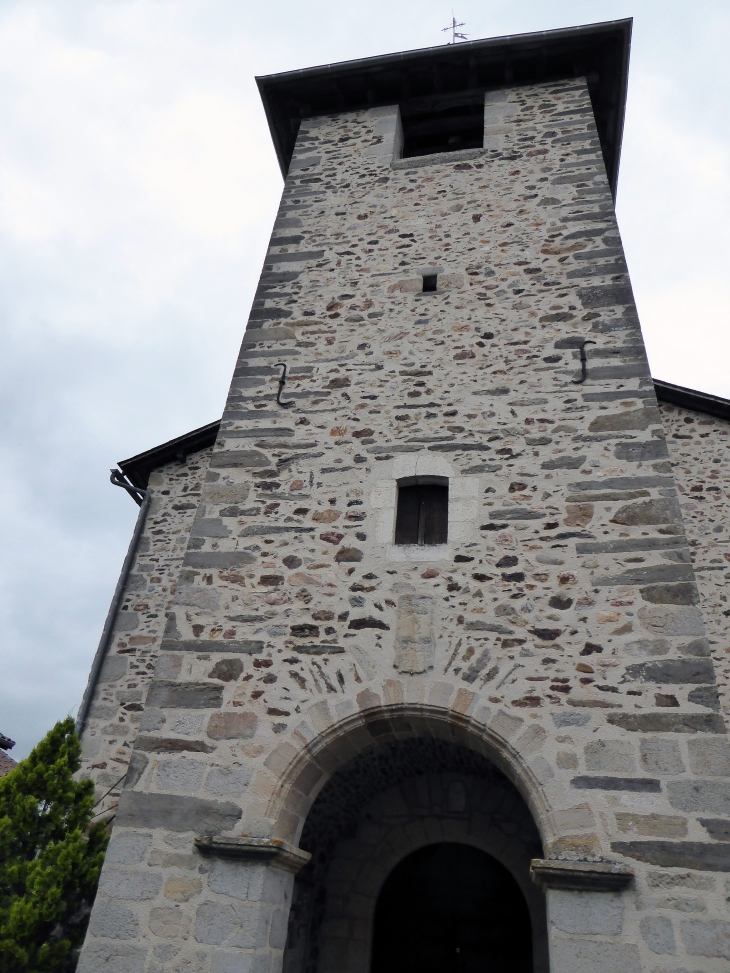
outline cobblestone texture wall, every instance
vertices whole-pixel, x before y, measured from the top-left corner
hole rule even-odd
[[[206,474],[212,450],[207,448],[189,456],[184,464],[170,463],[151,474],[149,486],[153,497],[102,670],[82,738],[82,776],[95,780],[97,799],[107,794],[95,811],[102,816],[112,816],[118,803],[120,788],[116,786],[127,770],[141,719],[148,687],[156,664],[167,613],[170,609],[191,526],[200,497],[202,479]]]
[[[444,737],[490,757],[519,788],[534,815],[547,857],[622,859],[636,871],[636,885],[622,894],[621,917],[586,893],[548,893],[552,973],[686,970],[719,973],[729,954],[730,931],[725,900],[730,862],[730,755],[685,532],[585,84],[580,80],[490,93],[485,103],[485,150],[392,162],[398,139],[397,109],[362,111],[303,123],[157,663],[79,969],[276,973],[281,966],[293,877],[278,868],[201,857],[192,847],[195,834],[271,835],[295,845],[313,799],[335,770],[375,743],[419,736]],[[420,474],[449,477],[449,542],[438,549],[400,548],[392,543],[397,479]],[[280,360],[291,366],[282,409],[275,402]],[[421,294],[421,274],[437,272],[439,291]],[[582,385],[578,348],[588,338],[588,378]]]
[[[718,679],[718,688],[722,710],[726,717],[730,714],[730,605],[728,601],[728,584],[730,577],[730,487],[728,479],[728,448],[730,441],[730,424],[724,420],[662,402],[659,409],[669,448],[670,461],[680,495],[680,505],[704,613],[705,625]]]

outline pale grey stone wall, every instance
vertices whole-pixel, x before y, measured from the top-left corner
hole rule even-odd
[[[706,630],[718,680],[718,689],[722,710],[726,717],[730,714],[730,604],[728,600],[730,576],[730,482],[728,476],[728,448],[730,444],[730,422],[662,402],[660,409],[674,475],[680,495],[680,505],[704,612]]]
[[[606,857],[632,865],[637,881],[618,906],[604,898],[606,915],[584,894],[548,896],[552,973],[592,970],[713,973],[722,969],[730,850],[726,728],[715,702],[715,675],[660,417],[649,373],[585,82],[579,80],[503,91],[487,101],[488,143],[483,153],[391,163],[399,134],[395,107],[304,121],[190,538],[135,749],[136,773],[124,791],[80,970],[280,970],[293,877],[270,867],[205,859],[192,848],[195,834],[272,836],[296,844],[313,800],[332,774],[359,753],[384,741],[426,736],[452,740],[493,760],[518,787],[534,815],[546,857]],[[450,542],[427,557],[392,545],[395,480],[414,468],[437,468],[453,483]],[[446,285],[433,295],[418,292],[418,276],[438,268]],[[284,412],[275,402],[280,359],[291,365]],[[588,379],[579,386],[578,345],[588,338]],[[117,891],[150,880],[145,892],[126,899]]]
[[[82,738],[82,777],[94,779],[98,799],[112,788],[96,810],[100,816],[113,816],[121,789],[112,787],[127,771],[134,743],[142,721],[147,691],[156,664],[167,613],[171,606],[194,515],[198,505],[202,480],[206,474],[212,449],[205,449],[190,455],[184,463],[169,463],[151,474],[149,483],[152,499],[134,563],[130,574]]]

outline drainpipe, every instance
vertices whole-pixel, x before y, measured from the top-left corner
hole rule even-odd
[[[76,719],[76,734],[81,737],[85,728],[101,670],[103,666],[111,639],[116,616],[123,597],[125,588],[137,551],[138,544],[144,527],[151,500],[150,492],[132,485],[119,470],[111,470],[110,480],[112,484],[125,489],[140,507],[135,527],[116,587],[93,662],[86,689]]]

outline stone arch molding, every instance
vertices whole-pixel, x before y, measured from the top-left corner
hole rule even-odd
[[[531,811],[546,852],[558,837],[554,813],[540,777],[546,769],[546,779],[552,776],[544,758],[532,759],[542,742],[534,726],[524,726],[524,721],[502,710],[492,711],[486,707],[479,707],[474,715],[466,715],[476,701],[476,694],[459,689],[451,708],[431,704],[399,702],[383,704],[375,694],[366,689],[358,698],[359,710],[316,731],[311,726],[321,721],[326,703],[315,704],[306,715],[310,718],[293,731],[291,739],[280,743],[266,761],[268,781],[251,782],[266,803],[261,808],[263,820],[249,820],[244,826],[250,834],[264,832],[275,840],[296,846],[309,811],[316,797],[332,775],[359,753],[383,743],[418,737],[439,738],[477,752],[492,762],[515,786]]]

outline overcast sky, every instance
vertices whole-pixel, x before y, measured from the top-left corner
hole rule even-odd
[[[0,731],[19,741],[12,756],[23,757],[52,724],[78,706],[137,511],[129,496],[108,484],[108,470],[116,461],[219,418],[282,185],[253,76],[440,44],[452,7],[441,0],[370,0],[366,3],[223,0],[51,0],[0,0],[0,472],[2,557],[0,563]],[[730,397],[728,230],[730,223],[729,10],[728,2],[653,0],[460,0],[455,10],[471,39],[634,17],[628,103],[618,195],[618,215],[654,376]]]

